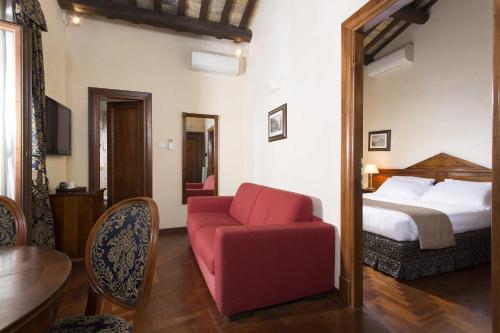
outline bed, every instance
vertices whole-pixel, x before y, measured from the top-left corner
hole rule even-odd
[[[374,178],[374,184],[378,191],[363,195],[363,230],[364,240],[363,257],[364,263],[399,280],[409,280],[489,263],[491,256],[491,208],[474,205],[467,202],[461,205],[454,202],[446,196],[441,200],[429,201],[433,192],[439,192],[439,186],[445,189],[453,185],[444,181],[453,178],[455,186],[467,185],[484,189],[491,180],[491,170],[464,160],[442,153],[402,170],[382,170]],[[436,213],[445,216],[452,231],[453,243],[441,246],[422,246],[424,231],[414,218],[397,209],[410,206]],[[435,180],[436,185],[423,186],[422,196],[409,197],[389,191],[389,182],[401,177],[415,177]],[[380,202],[381,207],[372,204]],[[422,230],[422,236],[418,231]],[[387,184],[381,187],[388,180]]]

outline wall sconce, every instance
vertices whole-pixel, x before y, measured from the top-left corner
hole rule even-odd
[[[81,16],[76,13],[69,13],[65,11],[62,12],[62,16],[63,22],[67,25],[76,26],[80,26],[82,20]]]

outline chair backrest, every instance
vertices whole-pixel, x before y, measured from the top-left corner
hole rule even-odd
[[[126,309],[135,310],[134,327],[139,316],[139,321],[143,321],[146,308],[150,293],[156,259],[156,252],[159,229],[159,215],[156,203],[148,198],[133,198],[120,202],[109,209],[98,219],[90,234],[86,246],[85,262],[90,286],[97,294]]]
[[[20,207],[14,201],[9,198],[4,196],[0,196],[0,246],[24,246],[27,242],[27,230],[25,217]]]

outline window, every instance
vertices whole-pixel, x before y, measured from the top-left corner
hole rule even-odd
[[[0,195],[7,196],[21,203],[22,169],[22,92],[22,79],[21,66],[22,62],[21,43],[21,30],[20,26],[10,23],[0,21]]]

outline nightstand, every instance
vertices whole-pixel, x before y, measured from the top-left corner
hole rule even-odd
[[[377,190],[375,189],[373,189],[363,188],[362,191],[362,193],[373,193]]]

